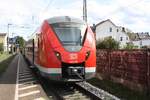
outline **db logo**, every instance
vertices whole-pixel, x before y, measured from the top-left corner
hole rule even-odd
[[[70,54],[70,59],[72,60],[76,60],[78,58],[77,54]]]

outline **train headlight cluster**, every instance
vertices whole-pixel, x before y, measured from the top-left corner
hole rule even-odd
[[[59,52],[55,51],[55,54],[58,59],[61,60],[61,54]]]
[[[90,51],[86,52],[86,61],[88,59],[90,55]]]
[[[73,69],[73,72],[77,72],[78,70],[77,69]]]

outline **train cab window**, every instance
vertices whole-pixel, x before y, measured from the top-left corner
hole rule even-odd
[[[54,29],[55,32],[62,43],[64,45],[81,45],[82,43],[86,28],[86,26],[78,23],[56,23],[52,25]]]
[[[58,38],[63,46],[69,51],[73,51],[71,52],[75,51],[74,52],[79,50],[81,49],[84,38],[84,36],[86,32],[86,28],[87,28],[86,24],[71,22],[62,22],[58,23],[54,23],[50,25],[52,26],[55,33]]]

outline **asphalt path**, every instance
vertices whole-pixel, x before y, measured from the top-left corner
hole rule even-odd
[[[17,63],[18,61],[19,55],[16,55],[12,61],[9,65],[6,71],[6,72],[3,73],[0,78],[0,100],[13,100],[13,99],[15,95],[16,80],[17,67]]]
[[[20,54],[19,54],[15,56],[4,73],[0,76],[0,100],[40,100],[46,100],[48,99],[47,96],[44,91],[42,87],[39,83],[40,82],[36,82],[36,84],[29,84],[23,85],[27,82],[32,80],[28,80],[27,79],[31,78],[35,78],[32,76],[32,72],[26,63],[22,55]],[[30,74],[27,77],[26,73]],[[23,81],[20,83],[21,80],[25,80]],[[33,80],[34,81],[39,81],[37,80]],[[34,93],[37,92],[39,93]]]

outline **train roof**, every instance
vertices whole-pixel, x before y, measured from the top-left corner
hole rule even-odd
[[[80,19],[68,16],[58,16],[60,17],[55,17],[47,19],[48,23],[51,24],[63,22],[73,22],[77,23],[86,24],[86,22]]]

